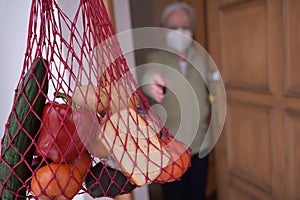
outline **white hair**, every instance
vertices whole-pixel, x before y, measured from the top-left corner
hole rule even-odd
[[[161,26],[165,26],[166,20],[167,17],[173,12],[177,10],[182,10],[186,11],[189,16],[190,16],[191,22],[191,28],[193,28],[195,27],[196,17],[195,11],[193,7],[192,8],[189,4],[182,2],[176,2],[169,4],[163,11],[160,20]]]

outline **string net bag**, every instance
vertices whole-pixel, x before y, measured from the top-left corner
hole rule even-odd
[[[131,192],[137,187],[153,182],[165,183],[179,179],[189,166],[189,148],[169,134],[155,113],[151,110],[147,100],[140,91],[131,73],[121,50],[113,28],[102,0],[82,0],[72,1],[76,8],[70,15],[66,1],[46,0],[32,0],[28,30],[27,46],[21,75],[15,91],[13,105],[5,127],[4,135],[1,141],[0,174],[0,193],[1,199],[72,199],[77,195],[88,193],[91,198],[106,196],[112,197]]]

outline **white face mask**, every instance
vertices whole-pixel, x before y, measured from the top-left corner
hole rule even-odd
[[[184,29],[177,29],[175,30],[170,30],[166,33],[166,37],[165,37],[167,45],[177,52],[183,52],[190,46],[192,42],[192,37],[191,39],[192,33],[190,30]]]

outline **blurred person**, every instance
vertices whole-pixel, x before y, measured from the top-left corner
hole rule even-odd
[[[161,27],[169,29],[164,35],[164,40],[166,48],[176,53],[164,50],[156,50],[147,56],[147,67],[142,71],[144,72],[141,78],[141,82],[146,84],[141,86],[141,89],[149,101],[151,105],[157,104],[162,106],[165,111],[165,119],[162,119],[170,133],[174,134],[178,133],[179,125],[183,120],[188,123],[194,120],[194,119],[181,119],[181,104],[189,104],[189,96],[187,96],[183,102],[179,102],[175,91],[182,91],[186,90],[187,86],[174,77],[164,69],[161,66],[174,70],[186,79],[195,93],[200,112],[200,119],[197,133],[190,146],[192,148],[191,157],[191,166],[183,176],[177,181],[162,184],[163,191],[165,200],[201,200],[205,199],[206,193],[207,174],[208,168],[208,155],[200,159],[199,152],[201,145],[203,145],[203,139],[207,131],[210,118],[210,104],[208,100],[208,89],[202,76],[208,74],[208,68],[197,51],[192,39],[196,24],[196,17],[194,9],[186,3],[177,2],[169,5],[165,8],[161,16]],[[188,37],[178,37],[178,32]],[[194,61],[191,63],[200,63],[194,67],[189,61]],[[160,117],[164,115],[158,110],[157,112]],[[183,134],[192,134],[190,131]],[[161,65],[156,68],[155,64]]]

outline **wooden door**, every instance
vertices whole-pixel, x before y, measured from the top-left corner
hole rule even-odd
[[[220,70],[225,84],[228,104],[225,126],[215,149],[218,186],[218,199],[231,200],[264,199],[269,200],[300,199],[300,175],[298,171],[300,164],[300,60],[298,54],[300,50],[300,1],[296,0],[206,0],[207,9],[208,41],[208,47],[210,54],[216,62]]]

